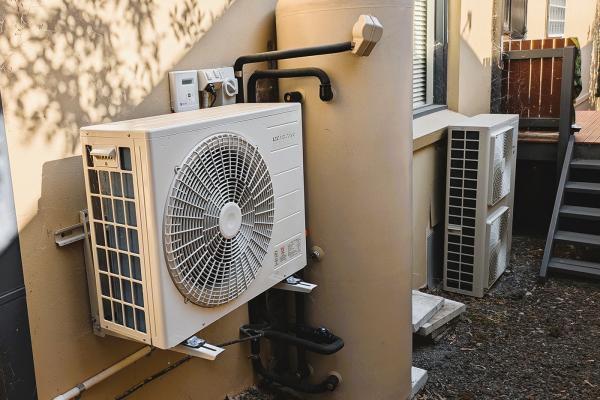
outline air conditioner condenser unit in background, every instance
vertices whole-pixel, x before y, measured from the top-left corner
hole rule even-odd
[[[173,348],[207,326],[304,267],[306,263],[306,251],[301,110],[299,104],[237,104],[227,106],[86,127],[81,130],[95,281],[100,324],[103,331],[165,349]]]
[[[444,268],[444,289],[448,291],[480,297],[492,286],[505,270],[509,263],[511,244],[517,143],[518,137],[518,116],[514,115],[485,114],[464,120],[464,124],[448,127],[448,136],[445,251]]]

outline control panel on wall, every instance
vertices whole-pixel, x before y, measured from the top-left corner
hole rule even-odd
[[[169,78],[171,97],[171,110],[174,112],[179,112],[195,110],[200,108],[199,100],[198,79],[196,70],[189,70],[187,71],[173,71],[169,72]]]
[[[171,98],[171,110],[174,112],[180,112],[225,105],[236,103],[236,96],[238,92],[238,85],[232,67],[221,67],[208,69],[179,71],[173,71],[169,72],[169,78]]]

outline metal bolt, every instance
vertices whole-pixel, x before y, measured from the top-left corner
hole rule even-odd
[[[185,345],[189,347],[196,348],[198,348],[204,345],[206,342],[205,340],[201,339],[196,336],[192,336],[185,341]]]
[[[325,254],[324,250],[318,246],[313,246],[311,249],[310,256],[313,260],[318,262],[321,261]]]

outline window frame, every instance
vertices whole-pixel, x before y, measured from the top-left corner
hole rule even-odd
[[[502,31],[503,35],[506,35],[512,39],[525,39],[527,32],[528,0],[504,0],[503,5],[503,14]],[[519,15],[522,20],[519,26],[515,27],[515,25],[519,20],[515,21],[515,17],[514,12],[519,10],[518,6],[522,7],[522,15]]]
[[[447,63],[448,41],[448,0],[427,0],[428,4],[427,18],[428,32],[432,37],[427,40],[427,74],[426,76],[427,84],[426,103],[413,108],[413,118],[417,118],[440,110],[447,109]]]
[[[548,0],[547,6],[546,29],[546,36],[549,38],[564,38],[565,34],[566,17],[567,5],[567,0],[564,0],[564,6],[555,4],[552,4],[554,0]],[[555,19],[551,20],[551,8],[558,8],[564,10],[564,15],[562,20],[557,20]],[[562,31],[560,34],[552,33],[551,34],[550,29],[551,23],[562,23]]]

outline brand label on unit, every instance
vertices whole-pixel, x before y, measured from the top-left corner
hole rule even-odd
[[[283,127],[283,129],[278,129],[276,134],[272,138],[272,150],[274,151],[282,149],[296,144],[297,132],[291,127]]]
[[[301,247],[302,245],[301,234],[291,239],[276,246],[274,252],[274,264],[276,268],[284,264],[300,255],[302,251]]]

